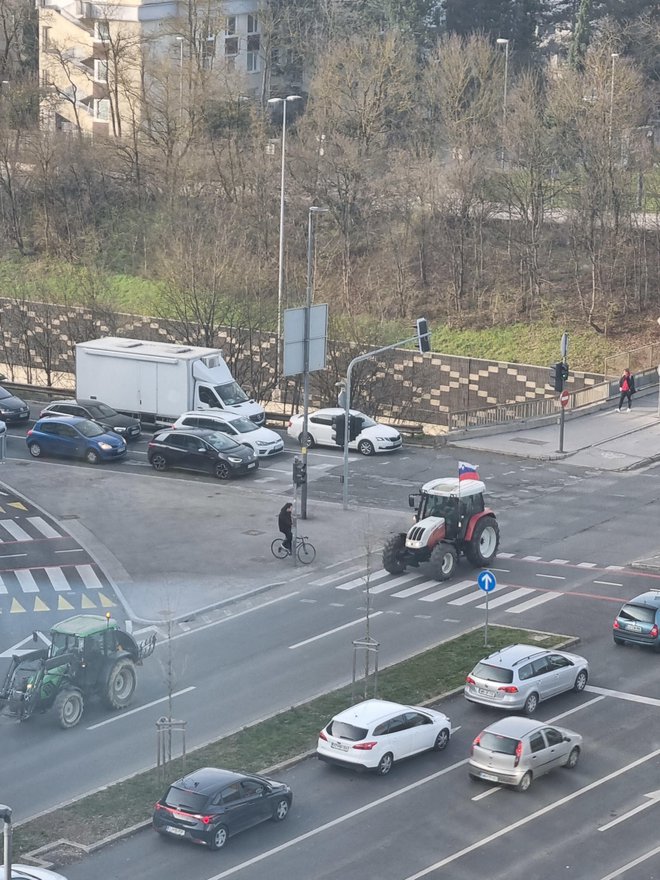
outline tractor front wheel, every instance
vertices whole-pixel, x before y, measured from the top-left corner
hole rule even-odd
[[[495,558],[499,544],[500,534],[496,519],[492,516],[484,516],[476,523],[472,537],[465,547],[465,554],[470,563],[476,567],[485,567],[491,564]]]
[[[431,570],[434,577],[439,581],[444,581],[450,579],[456,571],[458,564],[458,554],[454,546],[446,542],[439,542],[433,549],[431,554],[430,561]]]
[[[390,538],[386,543],[383,550],[382,559],[383,567],[391,574],[400,574],[404,572],[406,567],[405,556],[405,546],[406,534],[399,534]]]
[[[103,696],[105,704],[112,709],[123,709],[129,704],[135,690],[137,681],[135,667],[133,661],[128,658],[122,658],[112,666],[108,675]]]
[[[57,695],[54,702],[53,707],[56,713],[60,726],[65,729],[69,729],[75,727],[80,721],[82,717],[84,709],[84,701],[82,693],[78,688],[63,688]]]

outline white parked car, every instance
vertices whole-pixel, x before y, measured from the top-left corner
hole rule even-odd
[[[12,863],[11,868],[11,874],[12,880],[66,880],[65,876],[48,869],[20,864]],[[4,878],[5,872],[5,866],[0,864],[0,877]]]
[[[362,429],[354,441],[349,443],[349,449],[357,450],[366,456],[398,449],[402,446],[402,435],[394,428],[378,423],[360,411],[351,410],[351,415],[362,419]],[[316,445],[338,447],[333,437],[333,417],[344,415],[345,411],[339,408],[327,408],[318,410],[309,414],[307,446],[311,448]],[[303,414],[292,415],[286,432],[303,446]]]
[[[388,774],[395,762],[427,750],[443,750],[448,744],[451,734],[451,720],[443,713],[427,708],[407,706],[374,698],[355,705],[339,713],[320,732],[317,747],[317,757],[322,761],[341,766],[372,770],[381,775]]]
[[[182,428],[206,428],[222,432],[241,444],[250,447],[260,458],[274,455],[282,452],[284,448],[283,438],[273,430],[258,426],[247,417],[226,412],[205,410],[197,410],[183,413],[173,425],[173,429]]]

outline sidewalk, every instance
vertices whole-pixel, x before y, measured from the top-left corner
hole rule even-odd
[[[536,460],[567,460],[574,465],[611,471],[627,471],[639,468],[660,459],[660,418],[658,414],[658,392],[654,389],[643,396],[639,394],[634,397],[632,411],[618,413],[614,401],[608,409],[581,415],[567,412],[564,435],[564,452],[559,454],[559,418],[552,424],[534,428],[514,428],[506,432],[463,439],[449,442],[454,448],[507,455]]]

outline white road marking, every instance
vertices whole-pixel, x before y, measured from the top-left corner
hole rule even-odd
[[[656,707],[660,707],[660,699],[640,695],[636,694],[598,687],[596,686],[588,685],[585,689],[590,692],[613,698],[642,704]]]
[[[32,593],[39,592],[39,588],[35,581],[34,577],[29,569],[17,569],[14,573],[18,580],[22,590],[26,593]]]
[[[526,556],[522,557],[522,561],[524,561],[537,562],[541,560],[541,557],[537,556],[529,555],[530,556]]]
[[[660,799],[660,790],[643,794],[648,800],[644,802],[615,819],[598,828],[599,831],[606,831],[633,816],[653,806],[657,805]]]
[[[527,595],[535,591],[528,588],[519,588],[509,593],[494,599],[489,599],[488,604],[489,609],[496,608],[510,602]],[[476,606],[479,609],[485,609],[487,606],[485,601],[481,604]]]
[[[0,595],[7,595],[7,589],[3,582],[2,575],[0,575]]]
[[[295,644],[288,646],[291,650],[311,643],[358,624],[364,624],[364,618],[363,616],[358,619],[326,631]],[[382,614],[382,611],[378,611],[371,614],[370,617],[373,618]]]
[[[58,538],[63,537],[40,516],[34,516],[25,518],[46,538]]]
[[[539,573],[538,574],[537,572],[535,576],[548,579],[553,579],[566,580],[566,576],[558,576]]]
[[[0,559],[9,559],[16,558],[25,557],[29,554],[25,553],[19,553],[15,554],[0,554]]]
[[[660,854],[660,845],[652,850],[615,870],[604,877],[600,880],[614,880],[627,872],[632,868],[637,866],[650,858]]]
[[[577,567],[582,568],[589,568],[587,569],[595,568],[597,567],[597,563],[587,562],[579,562],[581,563],[577,563]]]
[[[57,554],[72,553],[79,553],[84,552],[84,548],[78,547],[77,548],[61,549],[53,551]]]
[[[337,586],[337,589],[344,590],[351,590],[365,585],[366,576],[364,577],[359,577]],[[389,576],[389,572],[383,569],[371,573],[369,577],[370,583],[377,581]]]
[[[421,583],[392,594],[393,597],[400,598],[405,598],[425,591],[430,588],[437,586],[438,582],[437,580],[428,580]]]
[[[510,559],[515,557],[515,553],[498,552],[497,557],[503,559]]]
[[[30,541],[34,540],[31,536],[14,521],[10,519],[5,520],[0,520],[0,525],[18,541]]]
[[[32,635],[26,637],[0,654],[0,658],[10,658],[14,654],[33,650],[37,647]],[[37,631],[37,637],[40,638],[44,645],[48,647],[51,645],[50,640],[39,631]]]
[[[403,575],[390,581],[386,581],[379,585],[374,587],[370,585],[369,593],[376,594],[384,593],[394,587],[397,587],[419,577],[418,572],[414,572],[404,575]],[[366,591],[366,582],[365,584],[365,593]],[[370,584],[372,579],[370,577]]]
[[[53,587],[57,591],[70,591],[70,586],[65,574],[60,567],[48,567],[44,569]]]
[[[625,569],[625,567],[620,565],[608,565],[607,567],[606,565],[606,570],[621,571]]]
[[[97,589],[102,587],[102,584],[91,565],[77,565],[76,569],[83,582],[84,586],[88,589]]]
[[[513,607],[506,609],[507,613],[521,613],[539,605],[540,605],[564,595],[564,592],[545,592]]]
[[[87,730],[94,730],[114,722],[118,721],[159,704],[166,702],[171,698],[168,695],[133,709],[111,717],[103,721],[93,725],[88,726]],[[182,695],[195,690],[196,686],[191,686],[176,692],[171,695],[172,698]]]
[[[499,568],[495,568],[491,566],[490,571],[501,573],[510,573],[511,570],[507,569]]]
[[[361,570],[361,566],[356,566],[344,571],[340,574],[335,574],[310,582],[310,586],[324,586],[335,581],[339,580],[343,577],[354,574]]]
[[[473,602],[483,600],[485,594],[474,583],[474,589],[469,593],[456,599],[448,601],[448,604],[457,606],[461,606]],[[506,588],[506,585],[498,585],[505,588]]]
[[[623,585],[622,583],[612,582],[603,581],[599,580],[595,580],[594,583],[596,584],[610,586],[622,587]]]
[[[556,558],[558,559],[556,559],[550,560],[549,564],[553,564],[562,565],[569,564],[569,560]]]
[[[189,632],[182,632],[165,639],[156,643],[157,648],[171,641],[174,641],[189,635],[195,635],[202,631],[234,620],[250,613],[261,610],[269,606],[299,595],[299,590],[294,592],[284,595],[225,617],[194,628]],[[162,624],[166,624],[165,620]]]
[[[444,588],[434,593],[421,597],[419,601],[432,602],[436,601],[459,592],[467,588],[476,586],[476,581],[462,581],[457,584]]]

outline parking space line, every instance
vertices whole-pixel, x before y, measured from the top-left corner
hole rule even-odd
[[[585,689],[590,692],[613,698],[642,704],[656,707],[660,707],[660,699],[640,695],[631,693],[598,687],[596,686],[588,685]]]

